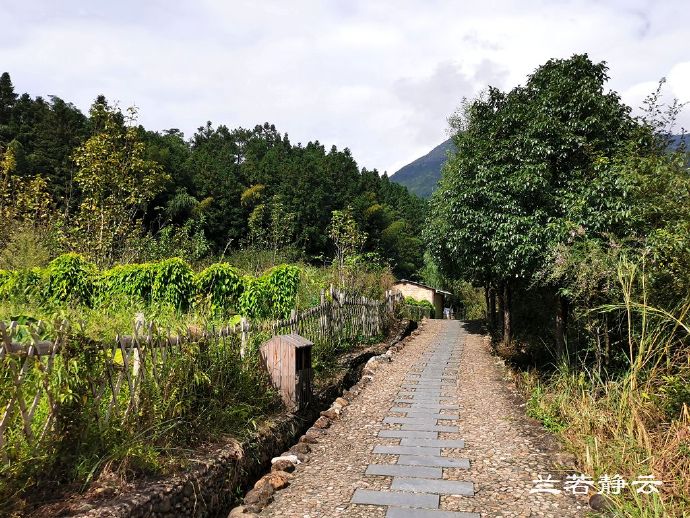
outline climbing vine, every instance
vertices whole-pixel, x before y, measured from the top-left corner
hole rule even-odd
[[[215,315],[222,314],[238,307],[240,298],[243,292],[245,287],[240,274],[237,269],[226,263],[215,263],[198,274],[195,279],[197,295],[196,301],[197,305],[204,305]]]

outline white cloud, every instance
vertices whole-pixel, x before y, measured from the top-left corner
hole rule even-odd
[[[361,166],[392,172],[445,139],[446,119],[464,96],[471,96],[488,84],[508,88],[525,81],[525,76],[550,57],[566,57],[577,52],[588,52],[593,59],[609,61],[612,88],[621,92],[624,100],[635,106],[666,75],[670,92],[682,100],[690,100],[690,66],[686,51],[686,4],[681,1],[620,0],[604,2],[585,0],[511,2],[507,0],[487,0],[477,3],[431,0],[424,2],[409,0],[326,2],[315,0],[279,1],[224,0],[135,2],[27,0],[21,3],[0,0],[0,71],[9,70],[18,91],[39,95],[56,94],[86,110],[98,93],[140,107],[141,122],[152,129],[181,128],[188,136],[207,120],[232,126],[273,122],[295,142],[313,140],[350,148]],[[680,120],[689,126],[687,113]]]
[[[670,71],[667,78],[668,84],[674,96],[681,102],[686,103],[690,102],[690,61],[686,61],[675,65]]]

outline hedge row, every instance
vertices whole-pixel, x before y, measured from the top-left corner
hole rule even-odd
[[[429,309],[430,311],[430,317],[433,318],[435,317],[435,309],[433,305],[429,301],[425,300],[417,300],[412,297],[405,297],[405,304]]]
[[[124,297],[141,300],[153,304],[160,303],[169,304],[183,311],[193,306],[204,308],[216,315],[235,313],[254,318],[285,318],[294,307],[300,276],[299,268],[289,265],[277,266],[260,277],[243,276],[239,271],[227,263],[217,263],[196,274],[186,262],[178,257],[154,263],[120,265],[104,271],[98,271],[96,267],[77,254],[70,253],[57,257],[46,268],[17,271],[0,270],[0,297],[11,299],[29,299],[44,305],[83,305],[91,307]]]

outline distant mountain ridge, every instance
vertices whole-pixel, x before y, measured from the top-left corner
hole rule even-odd
[[[441,177],[441,170],[446,161],[448,152],[454,150],[454,145],[452,139],[448,139],[434,148],[428,153],[405,166],[400,169],[391,176],[391,180],[407,187],[409,191],[423,198],[429,198],[435,189]],[[687,135],[671,135],[669,148],[673,149],[677,148],[683,140],[687,148],[690,148],[690,137]]]
[[[454,144],[450,138],[434,148],[427,154],[415,160],[409,164],[403,167],[391,176],[391,180],[407,187],[409,191],[423,198],[428,198],[436,187],[441,176],[441,170],[447,158],[448,151],[454,150]]]

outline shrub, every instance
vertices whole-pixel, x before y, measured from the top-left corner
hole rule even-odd
[[[248,276],[242,277],[243,287],[243,291],[240,297],[239,303],[240,307],[240,312],[243,316],[251,318],[264,318],[268,316],[270,312],[269,303],[269,292],[266,279],[262,277],[256,278]]]
[[[263,276],[265,280],[270,305],[269,314],[274,317],[281,318],[286,318],[296,306],[296,299],[300,283],[300,271],[298,267],[291,265],[281,265],[272,269]]]
[[[214,315],[225,314],[231,309],[235,309],[239,306],[240,297],[244,290],[244,284],[237,270],[227,263],[215,263],[210,266],[198,274],[195,279],[195,284],[197,295],[197,303],[206,303],[211,311]]]
[[[74,253],[68,253],[58,257],[49,263],[47,270],[47,278],[45,286],[45,296],[48,301],[54,303],[62,303],[90,305],[94,290],[94,282],[96,270],[94,265],[84,259],[81,255]]]
[[[155,264],[147,263],[141,264],[119,265],[104,272],[100,279],[100,295],[102,301],[106,301],[111,298],[123,295],[127,297],[136,297],[146,301],[150,301],[156,268]]]
[[[151,294],[151,300],[154,302],[162,302],[170,304],[179,310],[187,308],[193,292],[194,284],[194,275],[190,267],[186,262],[179,258],[173,258],[159,262],[153,268],[154,277]]]
[[[410,296],[405,298],[405,304],[422,308],[429,309],[430,313],[430,318],[435,318],[435,310],[433,305],[429,301],[425,300],[417,300]]]
[[[35,297],[39,295],[43,272],[40,268],[33,268],[14,271],[6,271],[0,272],[0,296],[16,300],[27,300]]]

